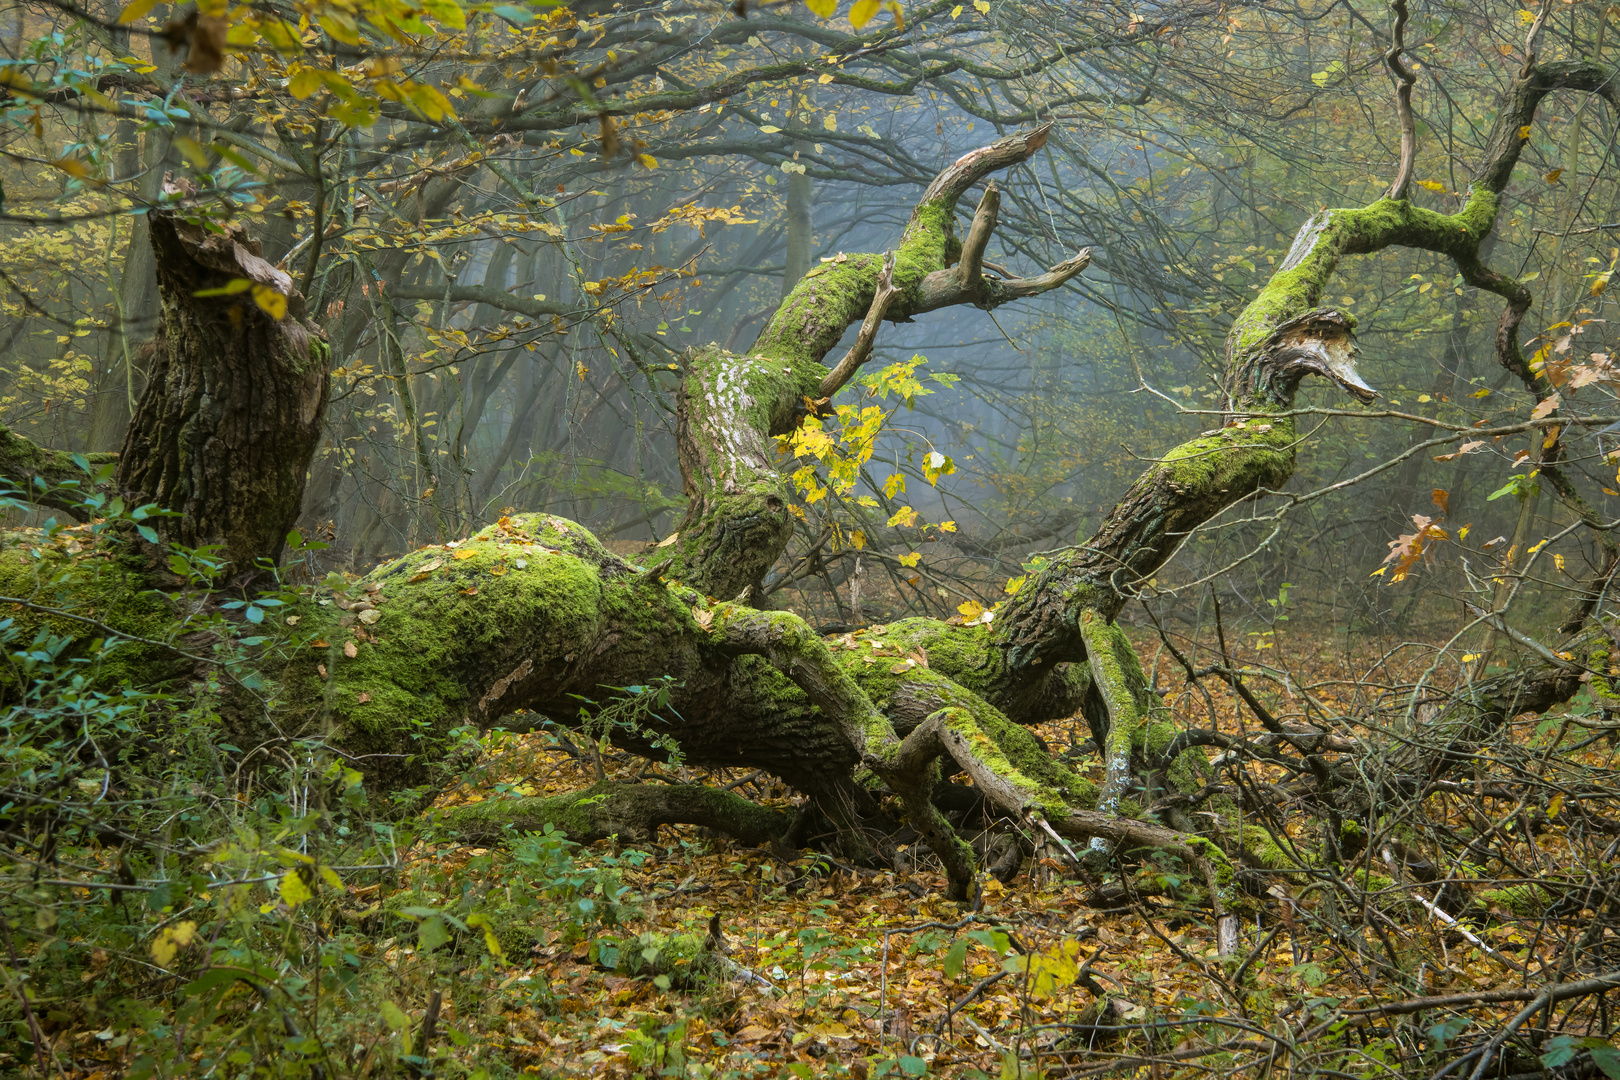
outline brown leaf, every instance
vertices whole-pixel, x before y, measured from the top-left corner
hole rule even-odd
[[[345,643],[343,650],[344,654],[350,658],[355,658],[358,652],[356,644],[352,640]]]
[[[1548,416],[1560,405],[1561,395],[1555,392],[1537,404],[1531,415],[1533,419],[1539,420]]]
[[[323,639],[317,639],[311,643],[311,647],[320,649],[323,648],[329,648],[330,646],[329,642]]]
[[[357,703],[362,704],[369,703],[371,699],[369,692],[360,692],[357,697]]]
[[[210,74],[218,71],[223,65],[225,57],[224,50],[228,25],[225,19],[217,16],[204,16],[196,18],[189,37],[189,55],[183,66],[189,71],[200,74]]]
[[[1432,499],[1443,515],[1449,514],[1449,492],[1443,489],[1435,488],[1432,492]]]
[[[702,629],[708,630],[712,624],[714,616],[713,612],[695,607],[691,611],[693,618]]]
[[[318,664],[317,667],[318,675],[323,679],[327,678],[328,674],[327,667],[323,664]]]
[[[1450,454],[1436,456],[1434,460],[1438,462],[1450,461],[1462,455],[1475,452],[1486,444],[1481,440],[1471,440],[1460,445],[1458,450]]]

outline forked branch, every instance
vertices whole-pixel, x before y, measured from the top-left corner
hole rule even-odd
[[[864,319],[856,341],[842,359],[826,376],[820,385],[819,395],[823,403],[846,384],[870,356],[878,329],[892,302],[903,291],[892,281],[897,258],[892,250],[886,253],[872,303]]]

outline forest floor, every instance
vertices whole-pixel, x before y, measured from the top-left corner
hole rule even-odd
[[[1447,924],[1377,877],[1349,875],[1371,892],[1355,931],[1369,950],[1394,949],[1408,985],[1389,985],[1340,937],[1298,919],[1314,903],[1298,880],[1281,879],[1246,913],[1236,955],[1219,959],[1209,912],[1166,897],[1166,873],[1149,862],[1125,880],[1111,879],[1107,909],[1095,908],[1096,887],[1075,880],[1063,850],[1044,846],[1007,887],[991,881],[978,912],[943,899],[943,878],[923,856],[910,874],[856,870],[810,854],[792,861],[685,829],[666,829],[649,857],[639,862],[599,850],[578,853],[582,867],[604,857],[640,903],[630,925],[597,931],[621,938],[647,931],[700,934],[717,915],[733,960],[772,985],[716,979],[700,990],[660,989],[651,979],[615,975],[594,963],[591,941],[568,927],[546,930],[530,955],[517,956],[473,1016],[457,1001],[445,1006],[485,1049],[539,1076],[724,1075],[1000,1075],[1016,1054],[1057,1076],[1131,1075],[1155,1054],[1187,1060],[1227,1043],[1224,1071],[1262,1070],[1280,1045],[1265,1034],[1341,1024],[1338,1067],[1355,1075],[1389,1075],[1404,1046],[1439,1050],[1453,1031],[1429,1029],[1436,1019],[1357,1023],[1356,1009],[1422,994],[1455,994],[1522,984],[1562,954],[1564,933],[1480,899],[1460,926]],[[1432,659],[1429,649],[1349,633],[1329,639],[1287,629],[1238,635],[1232,657],[1251,673],[1279,672],[1264,696],[1285,722],[1302,692],[1351,716]],[[549,794],[588,785],[595,773],[543,734],[510,738],[489,765],[519,793]],[[1159,655],[1158,676],[1180,723],[1210,726],[1234,733],[1256,727],[1225,688],[1188,692],[1178,670]],[[460,866],[486,861],[483,849],[422,848],[412,853],[418,866],[454,880]],[[1106,1032],[1075,1030],[1098,1020],[1080,965],[1110,994],[1120,996]],[[1553,830],[1533,839],[1536,866],[1564,866],[1578,857]],[[1057,753],[1086,740],[1084,723],[1072,719],[1039,732]],[[1614,747],[1600,740],[1577,755],[1589,767],[1608,769]],[[753,780],[739,787],[764,801],[788,806],[790,793]],[[645,772],[644,761],[608,760],[609,774],[626,779]],[[483,785],[447,794],[448,804],[495,796]],[[1547,741],[1546,722],[1518,730],[1518,742]],[[1158,641],[1142,637],[1138,644],[1151,670]],[[1279,673],[1309,671],[1314,681],[1300,688]],[[1253,771],[1264,782],[1286,779],[1280,768]],[[1484,1013],[1513,1014],[1517,1002]]]
[[[1152,856],[1091,877],[1057,844],[1043,842],[1008,885],[988,881],[978,908],[945,900],[943,874],[921,849],[908,872],[862,870],[813,854],[751,848],[689,828],[668,828],[642,850],[547,844],[468,848],[424,828],[399,854],[399,867],[322,889],[309,941],[349,941],[369,987],[362,996],[317,1007],[348,1011],[326,1080],[394,1075],[470,1080],[510,1077],[1115,1076],[1295,1075],[1430,1076],[1501,1026],[1544,984],[1620,966],[1620,937],[1597,918],[1580,883],[1607,878],[1620,827],[1595,790],[1620,794],[1612,736],[1575,706],[1569,716],[1523,717],[1477,762],[1473,793],[1428,796],[1404,833],[1408,848],[1442,864],[1438,881],[1393,880],[1371,849],[1338,877],[1275,874],[1244,894],[1238,949],[1221,958],[1209,908],[1174,897],[1184,868]],[[1287,724],[1323,714],[1356,719],[1337,734],[1371,741],[1388,737],[1370,718],[1400,712],[1398,690],[1429,669],[1438,655],[1415,629],[1405,641],[1362,632],[1313,632],[1299,619],[1226,635],[1230,658],[1268,709]],[[545,731],[488,736],[488,755],[438,805],[578,790],[597,779],[593,756]],[[1129,631],[1179,725],[1254,735],[1260,728],[1236,696],[1211,677],[1194,686],[1151,628]],[[626,975],[601,962],[675,935],[704,936],[717,917],[731,969],[696,979]],[[1500,1075],[1537,1075],[1543,1061],[1609,1062],[1605,998],[1569,1008],[1535,1048]],[[64,1079],[113,1080],[125,1074],[128,1054],[99,1022],[51,1033]],[[798,798],[766,777],[699,773],[605,752],[601,763],[611,779],[710,781],[786,809]],[[1038,729],[1052,750],[1098,780],[1084,722],[1074,718]],[[1309,848],[1317,827],[1307,813],[1276,811],[1244,815]],[[1511,999],[1382,1015],[1388,1003],[1492,991]],[[1283,767],[1248,760],[1242,780],[1288,798]],[[452,945],[426,939],[430,915],[456,909],[468,923]],[[1214,634],[1176,643],[1195,666],[1220,658]],[[503,912],[502,942],[477,933],[472,911]],[[1463,860],[1445,834],[1472,836],[1491,852]],[[1544,885],[1561,903],[1518,903]],[[1444,886],[1455,921],[1430,906]]]

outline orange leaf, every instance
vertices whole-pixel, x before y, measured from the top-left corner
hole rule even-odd
[[[1432,493],[1432,499],[1436,506],[1441,510],[1442,514],[1449,514],[1449,492],[1443,489],[1435,488]]]

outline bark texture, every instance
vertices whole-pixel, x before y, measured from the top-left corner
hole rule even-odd
[[[162,311],[158,331],[152,343],[149,380],[128,428],[115,480],[129,496],[181,514],[164,522],[169,538],[190,547],[221,543],[232,578],[252,578],[263,559],[274,565],[300,508],[309,464],[320,437],[329,386],[324,334],[305,318],[304,301],[288,276],[267,263],[239,225],[214,233],[172,211],[149,214]]]

